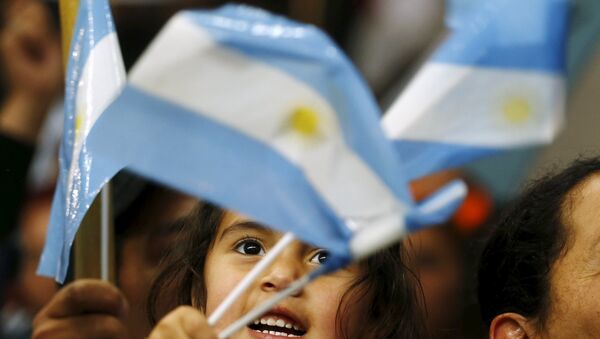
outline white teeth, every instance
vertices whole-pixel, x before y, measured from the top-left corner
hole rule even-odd
[[[275,326],[281,328],[293,329],[297,331],[305,331],[301,327],[292,323],[289,323],[282,319],[273,318],[269,317],[257,319],[254,322],[255,326],[260,324],[262,325]],[[262,333],[266,333],[274,335],[289,337],[298,337],[297,335],[285,333],[283,332],[263,330]]]

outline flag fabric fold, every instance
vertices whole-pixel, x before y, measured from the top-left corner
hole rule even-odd
[[[40,260],[39,274],[65,278],[71,245],[80,222],[97,192],[91,186],[90,179],[94,177],[93,168],[94,157],[87,147],[87,138],[92,128],[102,113],[123,87],[125,83],[125,71],[108,0],[81,0],[77,16],[69,57],[66,80],[64,129],[59,158],[59,176],[52,206],[46,244]]]
[[[456,167],[479,157],[518,147],[550,143],[563,125],[565,104],[566,41],[568,30],[569,0],[491,0],[482,2],[469,2],[468,6],[459,1],[450,1],[447,19],[448,35],[411,81],[385,114],[382,124],[387,136],[393,139],[408,177],[415,178],[447,168]]]

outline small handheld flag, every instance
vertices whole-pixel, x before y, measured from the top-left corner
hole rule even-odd
[[[46,245],[40,260],[39,274],[65,277],[70,248],[81,219],[91,204],[90,195],[90,180],[93,176],[94,158],[87,146],[87,138],[92,128],[104,110],[117,95],[125,83],[125,72],[118,42],[110,11],[110,6],[107,0],[81,0],[70,50],[70,56],[67,69],[64,128],[64,133],[61,145],[59,162],[60,173],[52,207]]]

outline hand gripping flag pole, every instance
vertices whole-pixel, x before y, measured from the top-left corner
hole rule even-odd
[[[127,86],[99,117],[85,139],[87,154],[93,154],[95,160],[88,163],[80,204],[69,213],[55,214],[51,224],[54,228],[42,256],[40,271],[59,280],[64,279],[71,238],[88,206],[105,182],[123,168],[246,215],[283,232],[290,232],[302,240],[330,251],[331,257],[325,265],[293,286],[300,288],[318,276],[368,255],[411,230],[436,218],[451,199],[427,209],[411,201],[406,181],[393,148],[379,126],[380,111],[371,93],[344,54],[321,32],[312,26],[303,25],[245,6],[226,6],[213,12],[183,12],[170,21],[133,69]],[[373,239],[372,233],[387,235]],[[178,53],[163,53],[176,49]]]

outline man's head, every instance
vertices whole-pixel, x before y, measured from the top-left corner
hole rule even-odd
[[[579,160],[558,174],[546,177],[534,183],[503,217],[491,237],[482,255],[479,272],[479,285],[478,292],[483,318],[490,327],[490,338],[525,338],[532,337],[577,338],[596,337],[600,331],[600,214],[600,158]]]

